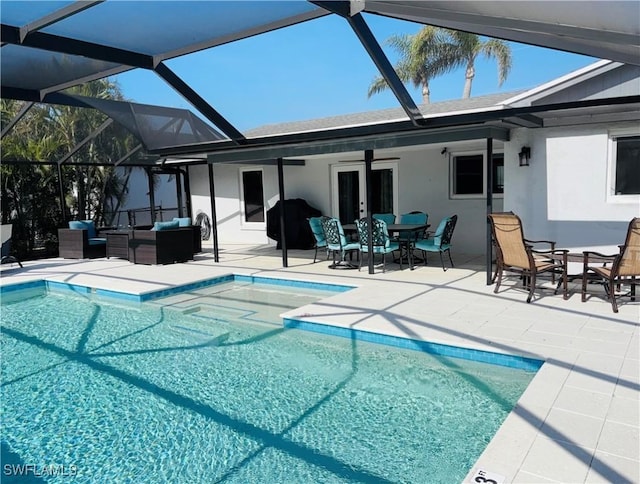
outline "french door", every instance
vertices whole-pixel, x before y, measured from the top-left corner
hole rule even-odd
[[[357,164],[340,164],[332,165],[332,215],[340,220],[342,224],[349,224],[367,215],[367,208],[365,178],[365,167],[363,163]],[[378,163],[372,164],[372,178],[371,182],[372,204],[372,213],[394,213],[398,204],[397,195],[398,191],[397,184],[397,163]]]

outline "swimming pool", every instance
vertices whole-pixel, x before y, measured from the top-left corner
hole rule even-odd
[[[234,283],[215,289],[228,309],[218,314],[209,306],[189,301],[189,294],[171,296],[167,307],[160,300],[135,306],[107,303],[98,298],[47,294],[2,305],[2,440],[16,464],[54,465],[75,475],[48,476],[49,482],[434,482],[461,482],[534,375],[530,372],[383,346],[356,340],[284,328],[278,321],[267,321],[255,311],[244,311],[238,296],[257,289],[251,298],[254,303],[262,297],[274,305],[290,306],[298,288],[288,293],[272,288],[251,288]]]

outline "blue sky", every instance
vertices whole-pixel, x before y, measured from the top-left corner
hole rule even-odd
[[[368,86],[379,72],[345,20],[336,16],[330,16],[167,61],[167,65],[217,110],[241,131],[268,124],[390,108],[400,106],[389,90],[367,99]],[[476,60],[476,74],[473,85],[472,96],[532,88],[595,62],[594,58],[511,42],[513,65],[507,81],[499,88],[496,61]],[[115,77],[125,97],[135,102],[185,108],[197,113],[193,107],[153,72],[138,69]],[[367,23],[392,62],[397,60],[397,54],[385,45],[385,40],[395,34],[415,34],[422,25],[366,14]],[[461,98],[464,81],[464,70],[460,69],[431,81],[431,102]],[[407,86],[416,103],[422,103],[420,90]]]

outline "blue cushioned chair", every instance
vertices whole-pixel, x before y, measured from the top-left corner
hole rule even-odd
[[[442,266],[444,271],[447,270],[444,263],[443,253],[447,252],[449,256],[451,267],[454,267],[450,252],[451,244],[451,240],[455,226],[457,222],[457,215],[443,218],[435,232],[433,238],[420,240],[416,242],[414,248],[417,250],[421,250],[425,265],[427,264],[427,252],[438,252],[440,255]]]
[[[315,239],[315,243],[314,247],[315,251],[314,256],[314,263],[316,262],[317,254],[319,248],[322,248],[326,250],[327,254],[326,258],[329,259],[329,251],[327,248],[327,244],[324,232],[322,225],[322,220],[329,217],[320,216],[322,217],[312,217],[307,219],[309,223],[312,232]]]
[[[59,256],[63,258],[71,258],[78,259],[100,257],[105,257],[106,253],[106,237],[100,237],[99,231],[104,230],[108,230],[108,227],[99,229],[96,229],[93,220],[77,220],[68,222],[68,228],[64,228],[58,229]]]
[[[400,217],[400,224],[427,224],[428,218],[428,214],[418,211],[413,211],[413,212],[402,214]],[[420,234],[416,234],[410,231],[400,231],[398,236],[398,240],[402,241],[406,241],[414,239],[418,240],[424,238],[423,232]]]
[[[382,254],[382,262],[383,272],[385,272],[386,266],[386,254],[400,250],[400,244],[396,241],[391,241],[387,228],[387,224],[384,220],[376,219],[372,219],[372,256],[375,257],[375,254]],[[368,253],[369,249],[368,222],[368,218],[363,218],[356,221],[360,243],[360,258],[359,271],[362,264],[363,254]],[[402,258],[399,258],[400,269],[402,269]]]
[[[374,219],[386,221],[385,222],[387,225],[394,224],[396,216],[392,213],[381,213],[377,214],[373,214],[372,216]]]
[[[321,221],[327,244],[327,250],[331,251],[333,258],[333,264],[328,267],[335,269],[349,269],[357,267],[346,260],[346,255],[355,253],[359,255],[360,243],[352,242],[348,242],[343,229],[342,225],[338,219],[326,217]],[[336,255],[340,255],[340,260],[336,263]]]

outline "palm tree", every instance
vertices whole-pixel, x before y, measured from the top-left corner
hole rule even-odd
[[[471,94],[472,83],[475,76],[475,62],[479,55],[488,58],[497,60],[499,87],[503,84],[510,71],[512,62],[511,53],[511,49],[505,41],[497,39],[488,39],[483,41],[478,35],[461,31],[447,30],[446,34],[448,41],[442,46],[446,52],[446,56],[451,60],[455,67],[461,66],[465,66],[465,81],[462,98],[467,99]]]
[[[405,83],[410,82],[416,87],[422,87],[423,102],[428,104],[430,95],[429,82],[433,78],[451,71],[459,67],[465,67],[465,84],[463,92],[463,98],[470,98],[472,82],[475,75],[475,60],[480,55],[497,60],[498,64],[499,86],[503,83],[509,72],[511,65],[511,52],[509,47],[504,41],[496,39],[481,40],[479,35],[431,26],[426,26],[414,35],[398,35],[390,37],[386,43],[395,49],[400,55],[400,59],[396,65],[395,69],[400,79]],[[372,82],[368,91],[368,97],[389,87],[384,79],[378,75]]]
[[[423,103],[430,103],[429,83],[432,78],[445,73],[452,69],[438,54],[438,45],[443,42],[441,29],[431,26],[425,26],[416,35],[393,35],[385,42],[400,54],[400,59],[394,68],[401,81],[405,83],[411,82],[416,88],[421,87]],[[368,97],[389,88],[385,79],[378,75],[372,82],[368,90]]]

